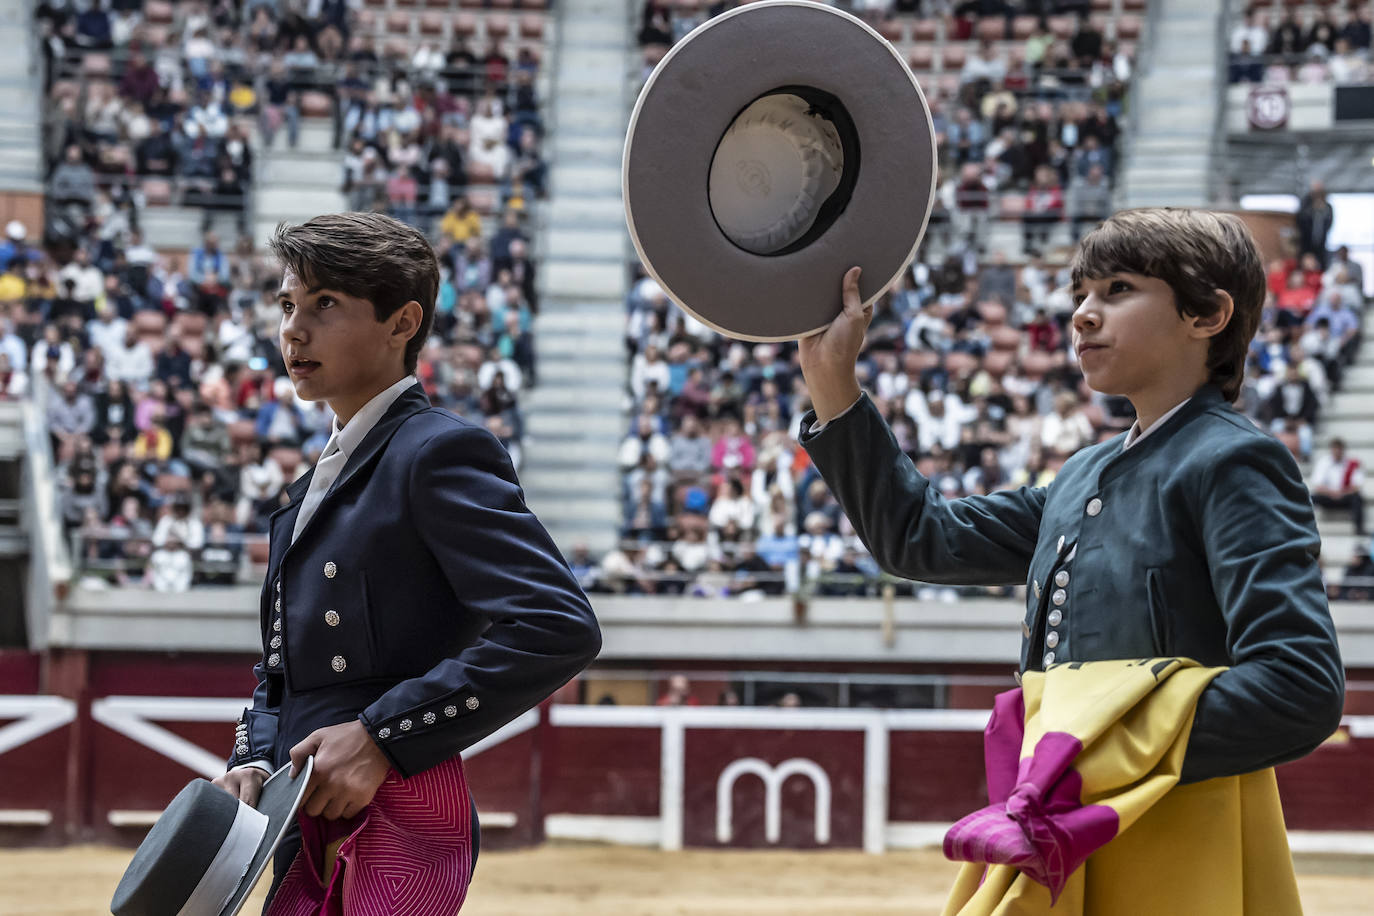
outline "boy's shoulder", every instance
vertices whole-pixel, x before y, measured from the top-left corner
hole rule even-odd
[[[416,411],[404,419],[397,429],[391,442],[391,446],[403,446],[408,449],[419,448],[436,436],[448,433],[460,435],[475,432],[491,435],[484,425],[469,419],[443,407],[428,406]]]

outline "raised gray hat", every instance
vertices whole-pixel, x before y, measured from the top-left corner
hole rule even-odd
[[[231,916],[239,911],[263,873],[278,843],[293,821],[313,768],[313,756],[293,779],[287,765],[265,781],[255,809],[204,779],[195,779],[177,794],[141,843],[115,891],[111,906],[113,916]]]
[[[790,340],[823,330],[841,311],[841,280],[848,267],[863,267],[859,290],[866,305],[878,297],[910,263],[924,233],[937,186],[935,138],[928,107],[912,73],[890,43],[858,18],[810,0],[766,0],[737,8],[704,23],[675,45],[655,68],[641,92],[630,121],[623,156],[622,183],[628,228],[644,267],[674,301],[705,324],[730,337],[755,341]]]

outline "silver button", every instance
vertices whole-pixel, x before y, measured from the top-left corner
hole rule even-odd
[[[469,696],[465,701],[466,708],[471,711],[477,709],[480,704],[478,699],[474,696]]]
[[[281,599],[277,598],[275,601],[274,610],[279,614],[281,611]]]
[[[1052,630],[1047,633],[1046,640],[1047,647],[1053,648],[1057,647],[1059,640],[1059,634],[1055,631]]]
[[[335,577],[337,572],[337,567],[335,563],[329,560],[324,566],[324,574],[326,577],[331,579]]]
[[[280,618],[274,619],[272,628],[274,632],[280,632],[282,627],[282,623]]]
[[[278,579],[275,584],[275,589],[277,593],[281,593],[281,583]]]
[[[430,725],[434,724],[437,718],[434,712],[428,711],[424,713],[422,719],[425,725]]]
[[[1062,621],[1062,615],[1060,610],[1056,608],[1050,611],[1047,619],[1050,626],[1058,626]]]
[[[412,720],[408,718],[402,720],[397,724],[401,731],[409,731],[412,726]]]
[[[267,665],[270,667],[274,667],[278,665],[280,661],[280,656],[276,653],[272,653],[267,660]]]
[[[1060,570],[1056,573],[1055,580],[1055,584],[1061,588],[1067,586],[1070,580],[1070,576],[1067,570]]]
[[[389,737],[391,733],[390,727],[383,727],[377,731],[378,738],[385,739]]]
[[[1095,497],[1088,502],[1086,509],[1086,511],[1089,516],[1095,517],[1102,511],[1102,501],[1098,498]]]
[[[324,619],[327,624],[332,627],[338,626],[340,622],[340,617],[337,612],[331,609],[326,611],[324,615]]]
[[[1067,597],[1065,589],[1057,589],[1053,594],[1051,599],[1054,605],[1061,606],[1065,603]]]
[[[451,718],[456,716],[458,711],[456,705],[449,705],[444,708],[444,715]]]
[[[247,743],[236,744],[235,750],[238,755],[243,755],[249,752],[249,747]]]
[[[1061,552],[1065,543],[1065,536],[1061,535],[1058,539],[1056,548],[1056,552]]]
[[[1034,593],[1037,600],[1041,597],[1041,586],[1038,580],[1034,580],[1033,583]]]
[[[336,673],[343,672],[346,668],[347,663],[345,658],[342,656],[334,656],[331,661],[331,667]]]
[[[276,649],[280,648],[282,641],[282,637],[279,635],[274,635],[271,639],[269,645],[271,649]]]
[[[1043,666],[1048,667],[1053,664],[1055,657],[1055,653],[1051,651],[1045,654],[1043,661]]]

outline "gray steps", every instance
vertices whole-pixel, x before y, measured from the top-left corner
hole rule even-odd
[[[544,284],[547,295],[567,297],[599,297],[612,298],[624,295],[627,270],[625,263],[596,263],[574,260],[560,260],[548,259],[544,265]]]
[[[558,412],[541,412],[529,410],[526,419],[526,427],[530,435],[536,439],[579,439],[591,436],[606,436],[618,439],[624,435],[626,428],[626,420],[619,411],[612,412],[577,414]]]
[[[626,260],[628,241],[625,231],[619,228],[592,228],[588,229],[551,229],[547,236],[544,251],[548,258],[611,260],[623,265]]]

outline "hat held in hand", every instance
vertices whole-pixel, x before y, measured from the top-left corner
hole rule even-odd
[[[289,774],[290,766],[284,766],[263,784],[256,809],[202,778],[193,780],[176,796],[141,843],[117,887],[110,907],[113,916],[231,916],[238,913],[257,883],[280,840],[293,821],[313,769],[313,756],[293,779]]]
[[[841,311],[841,280],[848,267],[863,267],[859,289],[865,305],[877,298],[910,263],[924,233],[937,186],[935,138],[928,107],[912,73],[890,43],[858,18],[810,0],[766,0],[737,8],[704,23],[675,45],[655,68],[641,92],[630,121],[622,161],[622,187],[629,231],[645,268],[673,300],[705,324],[730,337],[756,341],[790,340],[823,330]]]

